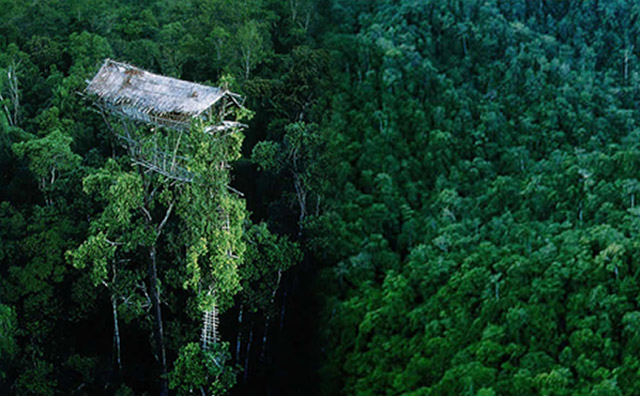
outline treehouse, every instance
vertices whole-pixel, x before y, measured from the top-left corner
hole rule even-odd
[[[235,120],[236,110],[242,108],[242,98],[226,89],[198,84],[151,73],[128,64],[106,59],[98,72],[88,84],[85,92],[98,108],[109,128],[127,150],[133,164],[145,174],[159,174],[171,180],[160,179],[160,183],[167,182],[171,184],[193,182],[196,175],[189,169],[189,157],[193,155],[193,148],[184,137],[190,130],[194,120],[201,120],[205,126],[205,139],[221,140],[246,127]],[[215,301],[204,311],[202,319],[203,323],[201,338],[203,348],[207,349],[218,341],[218,313]],[[221,210],[222,231],[230,233],[229,215]],[[216,169],[224,170],[227,166],[223,159]],[[232,258],[236,258],[229,249],[227,255]],[[209,298],[215,290],[210,285]],[[227,185],[227,189],[239,193]]]
[[[206,126],[204,131],[219,138],[247,127],[234,120],[234,111],[242,107],[242,97],[223,88],[208,86],[151,73],[128,64],[107,59],[90,82],[85,91],[100,111],[108,125],[128,151],[133,163],[180,182],[192,182],[193,175],[185,164],[186,158],[181,153],[182,133],[188,133],[194,120],[201,120]],[[136,125],[145,126],[148,133],[140,133]]]
[[[192,119],[199,118],[205,122],[214,122],[219,125],[210,128],[214,132],[238,126],[235,122],[226,120],[232,107],[242,107],[242,100],[240,96],[221,88],[208,86],[151,73],[128,64],[106,59],[103,65],[87,86],[86,92],[94,96],[96,105],[103,110],[116,116],[150,125],[181,130],[189,130]]]

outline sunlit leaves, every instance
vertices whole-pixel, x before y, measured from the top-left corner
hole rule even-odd
[[[213,345],[213,350],[203,350],[199,344],[194,343],[190,343],[180,349],[178,357],[175,362],[175,369],[170,373],[169,384],[170,388],[176,390],[177,395],[190,395],[196,393],[203,393],[211,395],[221,395],[226,393],[235,383],[235,375],[234,370],[229,364],[230,358],[229,347],[228,343],[220,343]]]

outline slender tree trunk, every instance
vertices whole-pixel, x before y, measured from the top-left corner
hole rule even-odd
[[[161,311],[160,298],[158,292],[157,269],[157,248],[155,240],[149,247],[148,279],[153,318],[153,335],[156,352],[155,353],[161,367],[160,386],[161,384],[160,396],[168,396],[168,386],[166,356],[163,334],[163,324]],[[141,208],[145,218],[147,229],[159,236],[171,213],[173,207],[173,203],[170,204],[165,213],[164,217],[158,226],[154,227],[153,223],[153,219],[149,210],[149,202],[151,193],[148,190],[150,182],[146,178],[142,167],[138,164],[137,169],[139,174],[143,181],[145,193],[144,204]]]
[[[19,88],[17,76],[16,72],[18,65],[14,62],[9,67],[7,73],[7,81],[9,90],[8,95],[13,109],[9,109],[6,105],[3,106],[10,126],[18,126],[18,118],[20,105],[19,100]],[[0,91],[0,101],[4,100]]]
[[[243,380],[246,384],[248,376],[249,361],[251,349],[251,346],[253,338],[253,323],[251,323],[248,342],[246,348],[245,355],[244,372],[244,376]]]
[[[242,332],[243,310],[243,305],[241,304],[239,309],[238,318],[238,327],[236,345],[236,362],[239,363],[241,358],[240,354],[241,348],[241,343],[242,339],[241,338]]]
[[[296,22],[297,17],[298,1],[296,0],[290,0],[289,2],[291,14],[291,18],[292,24],[295,24]]]
[[[468,55],[467,42],[466,36],[464,34],[462,38],[463,45],[463,49],[465,57]]]
[[[13,126],[13,122],[11,118],[11,113],[9,109],[6,105],[3,105],[4,111],[6,115],[7,121],[8,121],[10,126]],[[0,92],[0,102],[2,102],[5,100],[2,94],[2,92]]]
[[[305,17],[304,27],[303,28],[305,33],[308,32],[309,27],[310,23],[311,15],[311,10],[308,10]]]
[[[287,289],[287,284],[285,281],[285,284],[283,292],[283,296],[280,315],[279,328],[280,333],[282,332],[284,324],[285,314],[286,309]]]
[[[265,322],[265,326],[263,335],[262,340],[262,342],[260,354],[260,362],[264,361],[264,358],[266,353],[266,349],[271,318],[267,315]]]
[[[19,106],[20,108],[19,97],[18,82],[14,69],[13,73],[13,77],[10,82],[10,85],[13,93],[12,95],[13,99],[14,113],[13,118],[14,126],[17,126],[19,122]]]
[[[161,389],[160,396],[168,396],[167,370],[166,363],[165,348],[163,338],[163,332],[162,317],[157,285],[156,245],[154,243],[149,249],[150,259],[148,267],[148,277],[152,309],[154,315],[153,332],[157,358],[161,365]]]
[[[628,79],[629,64],[629,61],[630,51],[628,46],[624,51],[624,80],[626,84]]]
[[[245,79],[248,79],[249,77],[251,66],[251,50],[247,48],[243,52],[243,57],[245,72]]]
[[[262,339],[262,343],[260,357],[260,361],[264,361],[266,350],[268,337],[269,333],[271,318],[270,313],[266,317],[264,333]],[[270,304],[272,307],[275,303],[275,298],[281,281],[282,275],[282,271],[279,269],[276,284],[272,292]]]
[[[111,296],[112,307],[114,326],[114,347],[115,363],[118,373],[122,370],[121,357],[121,349],[120,334],[119,329],[117,308],[116,299],[114,295]]]
[[[302,177],[296,172],[294,172],[294,187],[296,191],[296,195],[298,200],[299,208],[298,234],[298,237],[302,235],[303,226],[306,215],[306,203],[307,193],[303,184]]]

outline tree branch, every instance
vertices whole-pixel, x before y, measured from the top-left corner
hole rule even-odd
[[[152,217],[148,210],[147,210],[145,206],[141,206],[140,208],[143,213],[148,221],[148,222],[152,222]]]
[[[172,201],[169,206],[162,221],[161,222],[158,226],[156,230],[159,236],[162,231],[162,230],[168,219],[172,211],[174,205],[174,201]]]

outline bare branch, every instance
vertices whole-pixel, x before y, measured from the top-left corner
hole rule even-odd
[[[157,233],[159,236],[168,219],[172,211],[174,205],[174,201],[172,201],[169,206],[162,221],[161,222],[158,226],[156,230],[157,230]]]
[[[143,206],[140,207],[140,208],[143,213],[148,221],[150,222],[154,221],[152,219],[152,217],[148,210]]]
[[[234,188],[229,185],[225,186],[231,191],[237,194],[242,197],[244,197],[244,193]]]

